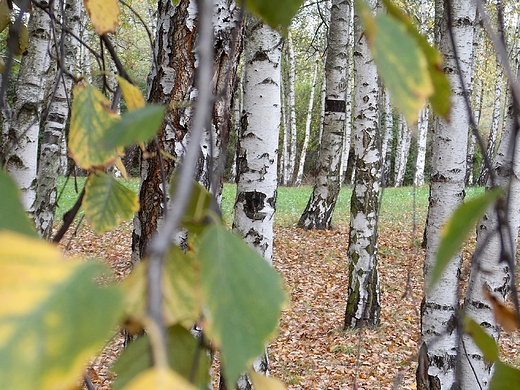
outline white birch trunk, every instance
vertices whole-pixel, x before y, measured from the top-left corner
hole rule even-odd
[[[418,123],[417,142],[417,152],[416,165],[414,179],[414,186],[423,186],[425,183],[424,173],[426,158],[427,136],[428,132],[429,118],[429,106],[427,106],[421,111]]]
[[[483,294],[484,288],[488,288],[492,295],[504,302],[507,294],[510,290],[511,270],[508,265],[507,258],[511,261],[515,258],[520,220],[520,135],[515,135],[513,128],[513,119],[511,116],[502,133],[502,137],[493,168],[496,175],[495,185],[507,189],[510,184],[507,205],[507,221],[509,225],[509,230],[498,226],[498,220],[495,207],[491,207],[482,218],[477,227],[477,244],[475,252],[479,254],[473,261],[465,302],[465,312],[497,340],[500,334],[500,325],[496,324],[493,311]],[[467,389],[488,388],[492,367],[484,361],[482,353],[468,336],[464,335],[463,339],[466,357],[461,358],[461,389]],[[499,228],[505,235],[505,248],[503,247],[498,233]],[[517,146],[515,150],[511,150],[513,145]]]
[[[31,15],[28,26],[29,34],[29,45],[26,53],[23,57],[16,86],[16,99],[14,104],[12,121],[10,127],[8,137],[9,152],[6,157],[5,168],[20,188],[22,195],[22,202],[25,209],[32,214],[36,195],[37,166],[38,154],[39,132],[46,80],[44,76],[50,65],[49,47],[50,43],[50,19],[47,14],[35,6]]]
[[[456,65],[447,30],[447,10],[443,9],[443,0],[436,0],[436,21],[439,28],[439,48],[445,59],[445,68],[452,87],[450,123],[446,122],[439,118],[435,119],[433,135],[433,155],[429,205],[426,232],[426,255],[424,268],[425,284],[429,283],[443,226],[463,200],[465,179],[469,120]],[[455,370],[457,358],[457,332],[454,321],[458,308],[458,291],[461,257],[460,252],[450,262],[434,287],[425,291],[421,314],[421,325],[422,345],[421,350],[428,363],[426,371],[418,370],[417,385],[418,390],[427,389],[450,389],[456,385]],[[452,2],[453,33],[455,37],[458,56],[461,66],[462,77],[468,89],[471,85],[473,42],[473,30],[476,17],[476,7],[472,0]]]
[[[48,114],[44,126],[40,151],[36,197],[34,208],[34,218],[37,230],[42,237],[49,239],[51,235],[56,207],[57,192],[56,188],[58,175],[61,169],[66,124],[69,117],[72,79],[58,70],[55,80],[55,93],[50,96],[51,101],[48,107]],[[57,57],[59,58],[64,69],[72,73],[78,56],[79,42],[68,33],[62,32],[63,52],[58,52],[59,48],[55,48]],[[74,35],[78,36],[81,17],[81,11],[82,3],[77,0],[67,0],[65,5],[64,24]],[[47,77],[53,77],[50,73]],[[53,68],[52,73],[56,73]]]
[[[353,7],[351,6],[349,22],[349,37],[348,46],[347,69],[347,75],[346,80],[347,80],[346,103],[345,117],[343,149],[341,160],[341,182],[347,180],[346,176],[351,145],[351,137],[353,124],[352,119],[353,93],[354,85],[353,81],[354,65],[353,57],[354,35],[353,31],[354,15]]]
[[[383,169],[382,184],[386,187],[390,181],[391,164],[392,152],[393,128],[393,114],[391,105],[390,100],[390,96],[388,90],[384,90],[384,121],[385,125],[383,138],[382,143],[382,149]]]
[[[381,186],[381,159],[379,119],[379,89],[377,69],[370,52],[358,15],[356,13],[354,21],[355,36],[354,59],[355,84],[354,89],[354,147],[356,172],[351,200],[350,227],[348,254],[349,260],[349,275],[348,294],[344,326],[348,328],[379,325],[380,309],[380,296],[379,277],[377,269],[378,255],[377,249],[379,193]],[[367,2],[373,11],[376,7],[377,0]]]
[[[318,54],[316,54],[316,58],[314,71],[312,84],[311,85],[311,90],[306,120],[304,141],[301,152],[300,157],[296,179],[294,185],[298,187],[301,185],[302,181],[304,168],[306,157],[310,136],[312,116],[313,109],[314,103],[314,98],[317,80],[319,60]]]
[[[406,172],[406,168],[408,160],[409,152],[411,144],[412,132],[401,113],[399,117],[400,139],[399,137],[397,152],[398,158],[396,158],[395,181],[394,186],[399,187],[403,185],[404,177]]]
[[[278,138],[280,122],[280,84],[281,38],[279,33],[250,16],[246,26],[246,42],[244,52],[244,85],[242,126],[239,139],[237,191],[234,209],[233,231],[240,235],[248,244],[264,257],[268,263],[272,264],[273,243],[274,237],[273,226],[277,192],[277,168]],[[257,359],[254,365],[255,370],[268,374],[267,354],[261,358]],[[238,383],[237,389],[251,389],[251,384],[246,376],[242,376]]]
[[[291,36],[289,32],[289,36],[287,40],[289,71],[288,86],[289,90],[287,91],[288,97],[289,121],[290,126],[289,131],[290,136],[289,141],[289,149],[287,165],[287,170],[288,180],[286,185],[292,185],[293,183],[296,163],[297,137],[296,117],[295,100],[295,58],[293,45]]]
[[[496,67],[495,92],[490,131],[489,132],[486,154],[490,161],[493,161],[495,152],[496,144],[499,128],[501,112],[501,108],[503,89],[503,72],[502,67],[497,58]],[[489,173],[483,158],[478,181],[480,185],[486,185]]]
[[[287,101],[285,93],[284,78],[282,74],[282,80],[280,84],[281,104],[281,122],[283,125],[283,142],[281,158],[280,164],[281,176],[281,182],[284,186],[288,185],[289,179],[288,160],[289,162],[289,149],[290,127],[289,121],[287,113]]]
[[[327,57],[325,66],[326,78],[326,92],[324,125],[319,154],[317,175],[311,196],[303,213],[298,223],[299,227],[307,229],[330,229],[333,212],[341,186],[341,155],[343,147],[345,112],[346,73],[348,36],[350,8],[350,2],[346,0],[333,0],[331,10],[331,20],[328,39]]]

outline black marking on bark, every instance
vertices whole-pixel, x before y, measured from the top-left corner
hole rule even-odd
[[[259,84],[270,84],[277,85],[277,83],[271,78],[269,77],[265,79]]]
[[[244,192],[239,194],[237,201],[238,202],[243,204],[244,214],[245,212],[246,216],[252,220],[263,220],[265,217],[265,213],[260,212],[265,206],[266,195],[263,193],[255,191],[250,192]]]
[[[259,61],[268,61],[269,59],[268,55],[263,51],[257,51],[251,61],[251,63]]]
[[[342,113],[346,112],[346,104],[345,100],[340,100],[326,99],[325,102],[325,111],[328,112],[337,112]]]

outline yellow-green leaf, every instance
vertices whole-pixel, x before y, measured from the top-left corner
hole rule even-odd
[[[199,343],[188,330],[178,325],[167,328],[168,346],[168,356],[169,364],[174,371],[179,374],[187,380],[193,376],[193,381],[199,390],[207,390],[210,379],[209,375],[210,361],[208,355],[200,348]],[[120,357],[112,367],[112,371],[117,374],[117,378],[113,385],[113,390],[120,390],[142,372],[152,367],[152,357],[150,340],[147,334],[133,342],[125,349]],[[193,364],[196,364],[195,372],[191,372],[194,370]],[[195,356],[198,356],[198,360],[194,361]]]
[[[428,283],[429,288],[433,287],[448,264],[458,251],[471,230],[474,229],[477,222],[483,215],[488,207],[502,195],[503,191],[499,187],[486,192],[480,196],[470,200],[461,205],[453,214],[442,229],[441,238],[437,252],[435,264],[431,272],[430,279]]]
[[[199,305],[196,298],[195,277],[196,272],[194,262],[189,253],[185,253],[178,247],[172,246],[165,259],[164,270],[162,277],[164,299],[163,302],[163,309],[164,321],[167,326],[180,323],[189,328],[197,321],[200,316],[200,312]],[[130,320],[144,325],[144,319],[146,315],[146,272],[147,262],[142,262],[136,266],[134,270],[124,282],[122,283],[127,293],[125,295],[125,309]]]
[[[429,43],[426,37],[419,32],[409,17],[403,13],[400,9],[389,0],[382,0],[389,14],[402,23],[408,32],[416,41],[420,47],[426,58],[428,63],[428,69],[433,85],[434,91],[430,98],[431,106],[435,114],[442,117],[447,121],[450,113],[451,103],[450,99],[451,93],[451,89],[449,81],[446,76],[443,69],[443,60],[442,56],[436,48]]]
[[[37,238],[37,234],[32,223],[30,221],[20,201],[18,188],[12,179],[1,170],[0,171],[0,199],[2,200],[0,203],[0,230],[9,230]]]
[[[0,318],[0,389],[5,390],[34,389],[49,390],[71,388],[76,384],[90,358],[101,348],[113,332],[121,316],[122,296],[119,286],[99,287],[94,280],[103,269],[99,263],[62,258],[57,247],[44,241],[8,232],[0,232]]]
[[[94,167],[103,167],[112,162],[116,159],[117,155],[116,150],[108,150],[100,147],[101,141],[108,130],[115,122],[119,120],[119,115],[110,109],[110,103],[102,93],[92,86],[87,84],[79,84],[74,89],[74,97],[72,108],[69,141],[69,147],[71,156],[80,168],[88,170]]]
[[[20,24],[19,25],[19,32],[16,38],[18,42],[18,45],[14,53],[17,57],[25,53],[28,47],[29,32],[26,26],[22,23]],[[17,34],[14,30],[14,26],[13,24],[9,24],[9,34]]]
[[[2,32],[11,22],[11,14],[12,10],[9,8],[7,0],[0,0],[0,32]]]
[[[500,361],[497,361],[494,366],[494,373],[489,385],[489,390],[520,390],[520,370],[512,367],[505,364]]]
[[[149,141],[158,131],[164,116],[165,107],[161,105],[153,105],[151,104],[139,109],[127,112],[122,115],[121,120],[115,122],[104,134],[100,146],[107,150],[112,150],[117,147],[125,147],[135,143]]]
[[[303,0],[247,0],[245,4],[247,9],[252,13],[261,18],[263,22],[275,29],[280,29],[283,34],[287,36],[288,28],[294,15],[298,12],[299,8],[303,3]]]
[[[111,176],[101,172],[97,172],[90,175],[85,187],[85,196],[83,204],[85,215],[96,233],[101,233],[117,226],[121,220],[130,219],[139,209],[139,202],[136,194],[131,190],[127,188]]]
[[[125,79],[119,76],[115,76],[121,88],[123,97],[126,103],[128,110],[131,111],[141,108],[143,108],[146,104],[145,100],[140,90],[134,85],[129,82]]]
[[[93,26],[96,33],[101,36],[102,35],[109,32],[114,32],[118,24],[118,19],[120,12],[119,4],[117,0],[84,0],[84,4]]]
[[[400,21],[389,15],[380,12],[374,19],[370,10],[363,2],[358,0],[356,3],[360,17],[365,27],[365,32],[370,49],[383,83],[390,92],[393,102],[403,114],[409,123],[417,122],[419,112],[433,92],[432,80],[428,71],[428,63],[422,50],[412,35],[406,30],[406,26]]]
[[[254,358],[263,353],[265,344],[276,332],[281,311],[286,302],[286,295],[282,287],[282,279],[257,252],[253,250],[241,239],[221,226],[216,224],[205,229],[195,253],[200,263],[200,278],[202,298],[205,306],[205,330],[212,341],[220,350],[227,387],[232,389],[241,373],[245,372]]]
[[[277,379],[272,377],[267,377],[256,372],[250,369],[249,374],[255,390],[285,390],[286,388],[284,384]]]
[[[128,384],[123,390],[141,390],[145,389],[156,390],[197,390],[197,388],[191,384],[181,376],[169,368],[150,368],[142,373]]]
[[[485,360],[491,363],[495,362],[499,356],[499,351],[498,346],[494,338],[487,334],[484,329],[477,324],[472,318],[466,315],[464,318],[464,330],[473,340],[478,347],[482,352]]]

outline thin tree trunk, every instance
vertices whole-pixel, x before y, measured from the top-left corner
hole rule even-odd
[[[47,80],[44,76],[47,72],[50,65],[49,47],[50,43],[50,17],[38,7],[34,7],[28,24],[29,38],[27,52],[22,58],[18,79],[15,87],[16,93],[12,119],[9,130],[7,144],[10,152],[6,155],[5,166],[6,170],[16,182],[22,193],[22,201],[24,208],[32,214],[36,195],[36,185],[40,122],[43,105],[45,86]]]
[[[306,121],[304,142],[302,148],[296,179],[294,184],[298,187],[301,185],[302,181],[305,162],[310,136],[312,116],[313,109],[314,103],[314,98],[317,81],[318,70],[319,60],[318,54],[316,54],[315,69],[314,68],[313,80],[311,86],[311,91],[310,95],[308,108]]]
[[[331,10],[331,21],[329,30],[327,58],[325,66],[327,91],[325,103],[325,114],[323,134],[320,146],[318,171],[312,194],[298,223],[298,227],[309,229],[327,229],[331,228],[331,222],[334,209],[340,191],[341,181],[341,154],[343,146],[345,111],[345,102],[347,54],[348,35],[350,8],[350,2],[346,0],[333,0]]]
[[[48,113],[44,127],[41,142],[34,214],[36,227],[40,235],[46,239],[50,239],[54,220],[54,215],[56,208],[57,192],[56,188],[58,175],[60,171],[60,163],[63,150],[63,140],[65,136],[65,127],[69,116],[72,80],[59,69],[55,81],[55,93],[50,97],[51,101],[48,107]],[[72,72],[77,58],[79,42],[70,35],[62,31],[62,48],[55,48],[58,57],[65,70]],[[67,0],[64,9],[64,25],[74,34],[78,37],[81,18],[81,2],[77,0]]]
[[[399,187],[403,185],[404,177],[405,176],[411,142],[412,134],[411,130],[408,126],[402,115],[400,115],[399,118],[400,137],[399,138],[397,151],[398,159],[396,157],[395,177],[395,181],[394,186]]]
[[[389,184],[390,180],[392,153],[393,127],[393,114],[391,105],[390,100],[390,96],[388,90],[385,90],[383,94],[384,96],[384,121],[385,127],[384,134],[382,142],[382,149],[383,169],[382,182],[385,187]]]
[[[448,35],[448,10],[444,8],[444,0],[436,0],[436,24],[438,35],[439,48],[445,59],[445,68],[452,87],[450,123],[439,118],[435,118],[433,137],[433,158],[426,232],[426,253],[424,269],[424,278],[427,285],[431,279],[431,271],[436,259],[436,254],[443,226],[463,200],[466,168],[467,142],[469,119],[452,47]],[[436,285],[431,288],[426,289],[421,310],[422,361],[428,366],[428,370],[417,370],[417,390],[432,389],[450,389],[456,385],[455,370],[457,358],[457,329],[454,321],[458,308],[458,291],[461,257],[459,252],[449,263]],[[451,2],[453,24],[451,28],[455,37],[462,76],[467,89],[471,85],[473,42],[473,30],[476,17],[476,8],[474,2],[470,0]]]
[[[379,126],[379,86],[376,66],[371,55],[357,14],[354,23],[355,32],[354,63],[355,80],[354,93],[354,147],[356,171],[351,200],[350,229],[348,255],[350,261],[347,305],[345,315],[344,328],[379,325],[380,309],[380,294],[379,277],[377,269],[378,258],[377,235],[378,237],[379,193],[381,186],[381,138]],[[372,0],[368,4],[374,12],[378,1]]]
[[[295,58],[293,45],[291,36],[289,32],[289,36],[287,40],[288,60],[289,66],[288,89],[287,93],[288,95],[289,125],[289,149],[287,165],[287,170],[288,180],[286,185],[291,185],[293,184],[296,161],[297,139],[296,114],[295,103]]]
[[[414,186],[423,186],[425,183],[424,173],[426,158],[427,136],[428,132],[429,118],[429,114],[430,110],[428,105],[421,111],[418,124],[417,149],[417,154],[414,181]]]
[[[346,110],[345,114],[344,137],[341,164],[341,182],[346,181],[347,179],[346,175],[348,167],[348,163],[351,145],[352,123],[353,90],[354,90],[353,76],[354,70],[353,52],[354,40],[353,25],[354,11],[352,6],[349,21],[349,39],[348,43],[347,72]]]
[[[244,69],[244,92],[243,111],[239,141],[237,192],[234,209],[233,231],[237,233],[252,247],[265,258],[268,263],[272,265],[273,241],[274,237],[273,226],[277,192],[277,170],[278,138],[280,122],[280,82],[281,38],[279,34],[253,17],[247,21]],[[254,362],[255,370],[267,374],[269,368],[266,354]],[[251,389],[252,385],[246,375],[242,375],[236,387],[240,390]]]

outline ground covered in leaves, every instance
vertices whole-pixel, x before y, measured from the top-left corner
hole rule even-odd
[[[290,227],[276,227],[274,266],[284,277],[291,304],[282,314],[279,333],[269,346],[271,373],[282,380],[289,389],[321,389],[325,390],[360,389],[415,389],[416,355],[420,333],[420,304],[422,297],[422,267],[424,254],[418,245],[412,246],[412,230],[409,224],[393,223],[391,227],[382,227],[379,239],[379,266],[382,310],[379,327],[370,329],[344,330],[343,323],[348,281],[348,262],[346,257],[348,240],[348,226],[339,226],[329,231],[307,231]],[[96,236],[85,226],[74,236],[71,232],[62,242],[69,253],[104,259],[113,269],[117,278],[122,280],[131,270],[130,254],[131,224],[125,223],[119,228],[100,237]],[[92,364],[88,373],[97,389],[110,389],[111,379],[109,368],[122,349],[121,337],[116,337]],[[516,342],[506,337],[507,353],[516,356]],[[422,232],[418,232],[414,241],[418,244]]]

